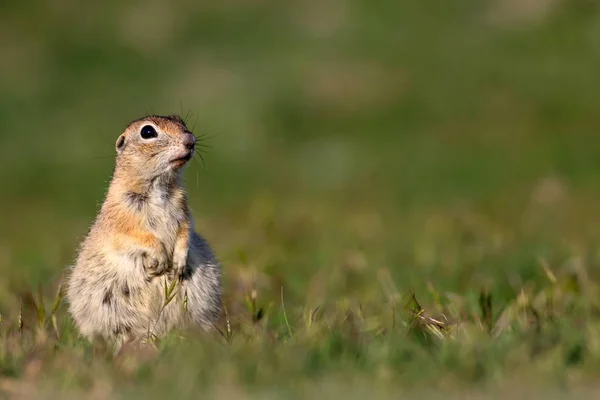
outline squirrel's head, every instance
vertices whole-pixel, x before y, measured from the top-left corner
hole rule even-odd
[[[196,143],[196,136],[189,131],[184,121],[179,116],[161,116],[151,115],[132,122],[118,138],[116,142],[117,162],[118,167],[136,171],[140,176],[151,178],[165,174],[176,173],[193,157]]]

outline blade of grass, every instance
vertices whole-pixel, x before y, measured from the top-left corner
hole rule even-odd
[[[292,331],[288,321],[287,314],[285,308],[283,290],[283,285],[281,288],[281,306],[285,324],[287,328],[288,336],[289,337],[293,336],[292,335]]]

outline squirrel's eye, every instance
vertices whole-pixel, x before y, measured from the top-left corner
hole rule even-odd
[[[147,125],[142,128],[140,132],[140,136],[144,139],[148,139],[155,138],[159,135],[158,134],[154,128],[150,125]]]

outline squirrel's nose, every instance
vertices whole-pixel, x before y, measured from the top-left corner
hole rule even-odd
[[[192,149],[194,148],[196,143],[196,139],[194,135],[192,133],[188,132],[187,131],[184,135],[183,144],[186,148],[191,150]]]

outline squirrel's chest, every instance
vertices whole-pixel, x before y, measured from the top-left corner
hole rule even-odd
[[[177,233],[181,224],[186,218],[185,212],[181,208],[179,204],[175,204],[172,200],[166,199],[162,196],[158,195],[150,198],[146,208],[146,220],[148,227],[153,233],[159,237],[166,239],[174,237]]]

